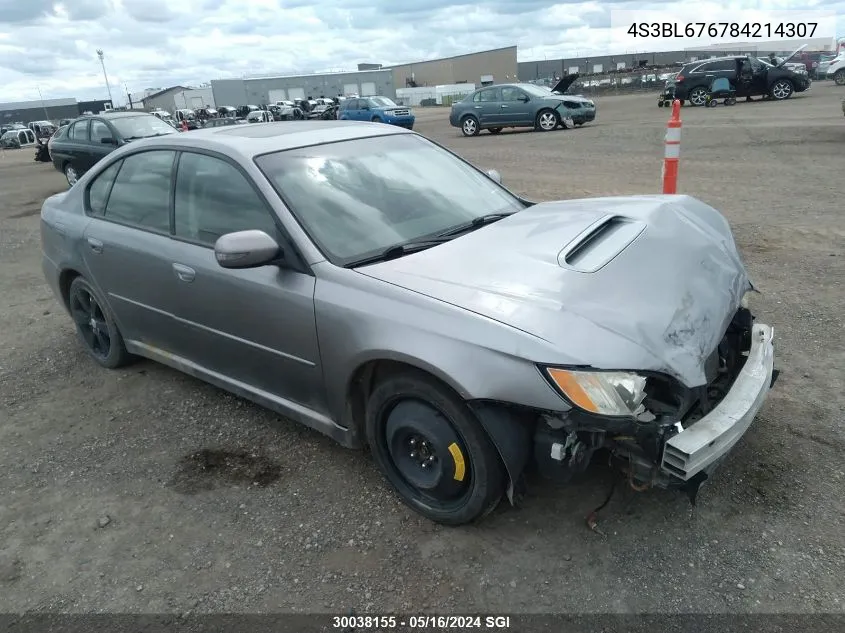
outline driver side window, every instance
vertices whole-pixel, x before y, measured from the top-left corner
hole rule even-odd
[[[175,236],[212,247],[220,236],[232,232],[255,229],[261,230],[276,238],[278,232],[270,210],[242,173],[232,165],[220,159],[205,155],[186,152],[181,155],[177,170],[175,197]]]
[[[501,89],[502,95],[502,100],[505,101],[510,102],[526,100],[527,95],[521,90],[514,87],[508,86]]]

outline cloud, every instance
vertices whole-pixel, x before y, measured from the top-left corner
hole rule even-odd
[[[113,96],[148,88],[203,83],[212,79],[257,74],[283,74],[321,70],[351,70],[361,61],[387,64],[417,61],[518,44],[519,61],[678,48],[676,42],[653,40],[631,44],[618,37],[618,29],[611,29],[611,14],[620,10],[659,11],[668,18],[687,15],[699,20],[707,0],[660,0],[599,2],[595,0],[281,0],[199,0],[189,3],[166,0],[0,0],[0,102],[35,99],[39,88],[46,97],[102,98],[107,94],[96,50],[103,49]],[[797,0],[777,0],[778,9],[845,12],[845,0],[810,0],[810,6]],[[758,0],[736,0],[731,7],[759,7]]]

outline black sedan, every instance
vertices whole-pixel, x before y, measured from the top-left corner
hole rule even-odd
[[[50,152],[55,168],[64,173],[70,186],[74,185],[80,176],[90,169],[102,158],[118,147],[137,139],[173,134],[178,134],[177,130],[152,114],[132,112],[111,112],[93,116],[86,116],[78,118],[61,131],[52,137]]]

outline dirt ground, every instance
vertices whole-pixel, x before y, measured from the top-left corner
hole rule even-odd
[[[700,495],[696,509],[675,493],[619,491],[600,516],[601,535],[588,530],[584,517],[604,499],[612,478],[604,464],[596,464],[582,480],[565,488],[534,480],[521,508],[504,505],[479,526],[446,529],[420,518],[397,501],[366,454],[342,449],[330,440],[200,382],[148,361],[117,372],[98,369],[77,344],[71,323],[42,280],[37,217],[44,197],[65,188],[64,178],[49,164],[34,163],[32,150],[0,153],[0,534],[0,611],[137,612],[407,612],[839,612],[844,612],[845,526],[845,336],[845,228],[841,192],[845,124],[839,102],[845,90],[817,82],[808,93],[781,103],[740,103],[733,108],[684,108],[680,191],[699,197],[727,214],[760,294],[754,311],[775,329],[780,379],[752,428]],[[482,167],[499,169],[508,187],[535,200],[659,192],[663,136],[669,111],[656,107],[656,95],[600,98],[597,122],[575,130],[550,133],[515,132],[466,138],[448,126],[446,110],[419,110],[419,130]]]

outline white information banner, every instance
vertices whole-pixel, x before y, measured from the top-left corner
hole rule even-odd
[[[614,50],[680,50],[719,43],[766,44],[782,41],[784,49],[802,44],[802,40],[829,39],[832,45],[836,36],[837,22],[836,13],[831,11],[791,10],[730,10],[707,2],[665,10],[611,10],[611,44]]]

